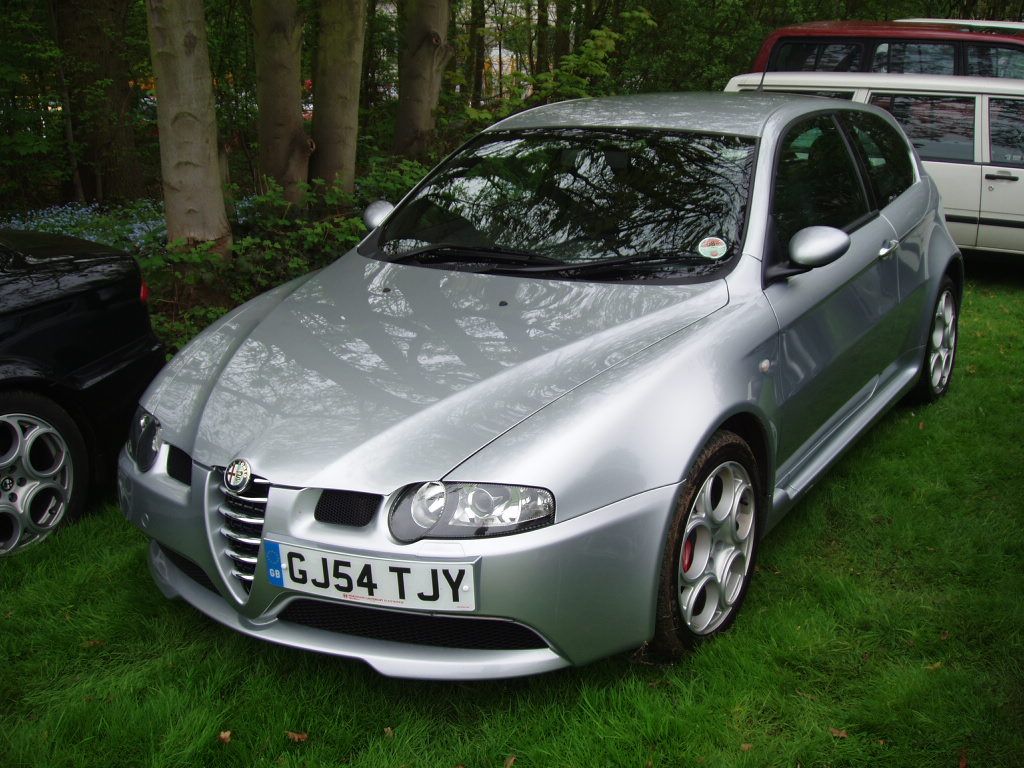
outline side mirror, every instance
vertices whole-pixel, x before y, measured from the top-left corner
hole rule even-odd
[[[368,205],[363,214],[363,220],[366,225],[371,231],[377,228],[384,221],[394,208],[394,205],[389,202],[383,200],[379,200]]]
[[[848,251],[851,243],[849,235],[836,228],[824,226],[811,226],[800,230],[790,239],[789,256],[791,262],[799,267],[812,268],[824,266],[835,261]]]

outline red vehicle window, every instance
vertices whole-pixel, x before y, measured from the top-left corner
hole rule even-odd
[[[871,72],[919,74],[950,75],[955,74],[955,48],[954,44],[932,43],[913,41],[904,42],[898,41],[878,43],[873,54]]]

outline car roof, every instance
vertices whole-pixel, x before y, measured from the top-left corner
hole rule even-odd
[[[621,128],[695,132],[760,137],[770,119],[778,117],[787,120],[807,112],[821,109],[821,99],[816,97],[773,93],[715,93],[667,93],[609,97],[568,101],[542,106],[516,114],[488,128],[486,132],[540,128]],[[858,109],[861,105],[836,101],[836,107]]]
[[[763,84],[767,87],[793,87],[825,89],[869,89],[873,91],[895,91],[934,92],[964,94],[986,94],[1002,96],[1024,96],[1024,80],[1004,78],[913,74],[815,72],[755,72],[738,75],[732,78],[726,88],[733,89],[742,85],[748,87]]]
[[[770,39],[793,36],[803,37],[826,36],[892,37],[899,38],[905,37],[943,39],[988,39],[1024,43],[1024,30],[996,26],[988,27],[951,21],[915,22],[849,20],[845,21],[816,21],[782,27],[771,33]]]

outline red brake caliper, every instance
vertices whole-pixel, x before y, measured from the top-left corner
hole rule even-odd
[[[693,549],[694,549],[692,537],[684,541],[682,564],[684,572],[688,571],[692,565],[693,557]]]

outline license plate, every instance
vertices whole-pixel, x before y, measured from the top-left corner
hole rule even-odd
[[[265,540],[263,544],[269,581],[276,586],[339,600],[420,610],[467,611],[476,609],[474,563],[395,560],[328,552]]]

